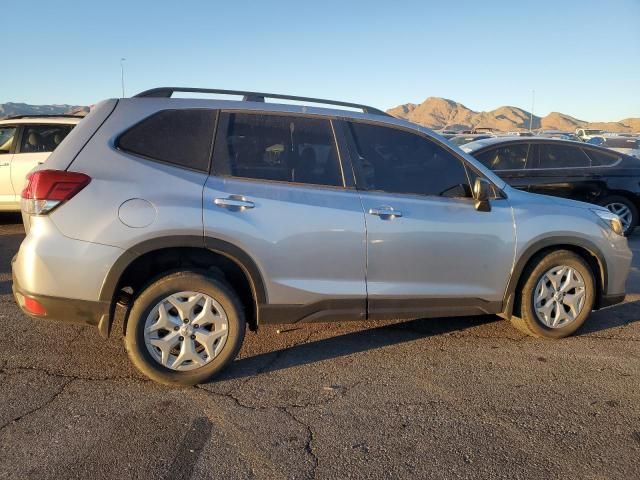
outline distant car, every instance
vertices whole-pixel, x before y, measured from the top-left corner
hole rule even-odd
[[[557,138],[567,140],[580,141],[582,140],[573,133],[559,130],[542,130],[537,133],[537,136],[548,138]]]
[[[45,161],[51,152],[55,149],[82,118],[78,116],[15,116],[0,121],[0,211],[20,211],[20,197],[22,190],[26,184],[26,176],[34,168]]]
[[[441,129],[443,130],[435,130],[435,134],[436,133],[445,138],[451,138],[459,134],[461,132],[453,130]]]
[[[575,135],[581,140],[585,142],[592,138],[592,137],[596,137],[603,136],[605,132],[600,129],[593,129],[579,128],[575,130]]]
[[[595,137],[589,140],[587,143],[608,148],[612,150],[632,156],[640,159],[640,137],[628,136],[611,136]]]
[[[493,135],[479,134],[468,134],[466,135],[456,135],[449,138],[449,141],[459,146],[463,145],[470,142],[484,139],[493,137]]]
[[[620,217],[625,234],[630,234],[639,221],[640,197],[640,161],[627,155],[607,149],[582,143],[557,139],[536,137],[497,137],[472,142],[462,146],[462,150],[469,153],[495,172],[512,186],[530,192],[574,199],[604,206]]]

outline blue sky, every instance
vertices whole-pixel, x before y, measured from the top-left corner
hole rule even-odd
[[[535,88],[535,114],[543,115],[556,110],[582,119],[611,121],[633,116],[640,117],[640,0],[474,1],[332,1],[160,1],[68,1],[32,0],[11,2],[1,30],[5,48],[4,66],[0,79],[0,102],[92,104],[103,98],[120,96],[120,57],[125,57],[126,95],[156,86],[194,86],[265,91],[330,98],[371,104],[385,109],[401,103],[422,101],[429,96],[440,96],[461,102],[475,110],[488,110],[509,104],[530,110],[532,92]]]

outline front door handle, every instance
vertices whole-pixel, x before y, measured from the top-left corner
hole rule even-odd
[[[371,215],[376,215],[383,219],[392,219],[398,217],[402,217],[402,212],[396,210],[392,207],[388,206],[380,206],[382,207],[372,208],[367,212]]]
[[[255,208],[255,204],[252,202],[247,200],[244,196],[238,195],[231,195],[225,198],[214,198],[214,204],[222,208],[226,208],[232,210],[237,210],[241,211],[247,209]]]

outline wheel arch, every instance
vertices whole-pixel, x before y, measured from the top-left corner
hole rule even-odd
[[[144,241],[132,247],[122,254],[109,270],[102,285],[100,293],[100,301],[110,302],[109,314],[101,319],[98,326],[100,333],[103,337],[108,337],[115,317],[115,311],[123,285],[122,280],[141,262],[146,258],[163,255],[173,256],[180,265],[192,265],[188,260],[198,257],[197,263],[209,265],[213,258],[225,259],[236,267],[242,274],[250,289],[252,307],[252,312],[248,312],[247,318],[251,328],[257,328],[258,322],[258,306],[267,303],[267,294],[262,274],[256,263],[250,255],[242,249],[224,240],[208,237],[179,235],[162,237]],[[173,268],[159,268],[158,273],[175,269],[175,262],[170,262]],[[217,268],[217,264],[213,262],[212,267]]]
[[[542,253],[558,250],[569,250],[581,256],[588,264],[592,270],[596,286],[596,299],[595,308],[599,308],[607,285],[607,267],[604,256],[598,247],[590,241],[579,238],[558,236],[542,239],[527,247],[519,257],[515,264],[504,295],[502,315],[509,319],[514,313],[514,303],[519,288],[525,280],[522,275],[526,268],[535,257]]]

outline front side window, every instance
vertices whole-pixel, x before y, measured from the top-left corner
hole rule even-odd
[[[118,140],[117,144],[120,149],[131,153],[174,165],[208,173],[213,134],[215,123],[216,111],[205,109],[185,109],[183,110],[167,110],[161,111],[145,119],[122,134]]]
[[[328,119],[300,117],[285,115],[273,115],[246,113],[222,113],[216,138],[214,152],[214,173],[218,175],[274,181],[334,186],[343,186],[343,180],[331,124]]]
[[[360,179],[361,187],[368,190],[377,190],[392,193],[453,197],[469,197],[471,192],[465,167],[459,159],[435,142],[410,132],[382,126],[359,123],[349,123],[357,151],[356,160]]]
[[[25,125],[20,146],[20,153],[31,153],[50,152],[54,151],[57,147],[73,128],[73,125],[67,125],[59,124],[57,125]]]
[[[530,147],[530,144],[522,143],[490,149],[475,156],[479,161],[492,170],[518,170],[526,168],[527,164],[527,158]]]
[[[574,147],[563,145],[557,145],[543,144],[539,146],[539,168],[577,168],[590,166],[590,159],[586,155],[581,148]]]
[[[0,155],[10,153],[13,143],[15,136],[16,131],[16,127],[0,127]]]

